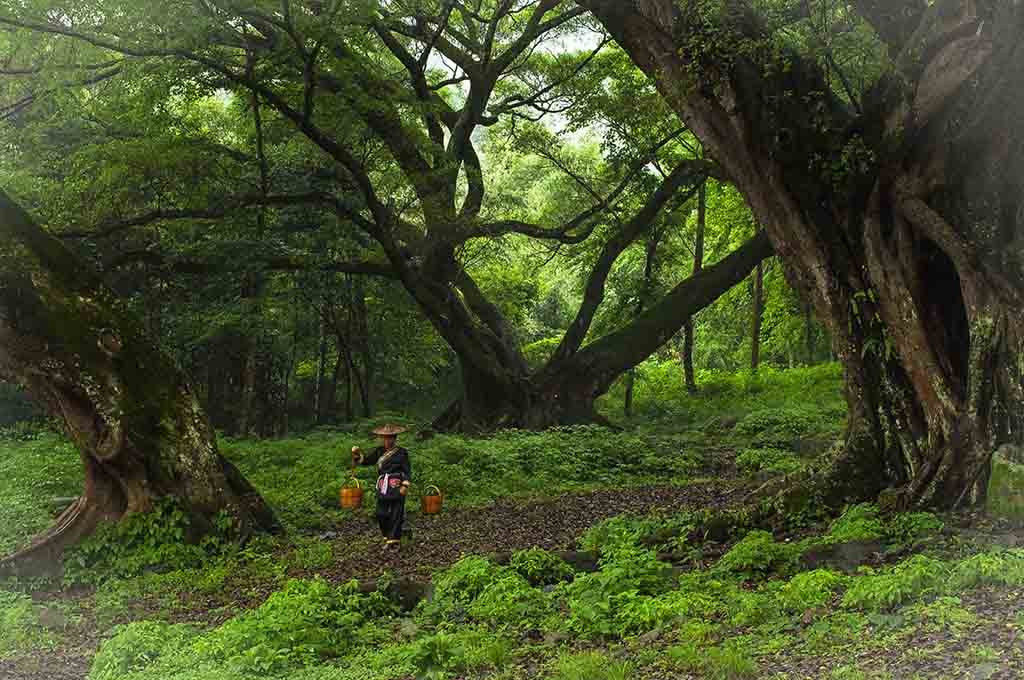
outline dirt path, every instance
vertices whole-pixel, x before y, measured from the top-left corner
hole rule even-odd
[[[370,506],[319,537],[332,543],[337,560],[327,569],[291,572],[291,576],[308,578],[318,573],[336,583],[355,578],[372,578],[384,571],[428,582],[432,573],[457,561],[463,554],[485,554],[529,548],[570,549],[587,529],[604,519],[620,514],[673,513],[688,509],[720,506],[735,497],[734,485],[725,480],[681,486],[651,486],[565,494],[546,500],[507,499],[482,508],[445,510],[440,516],[411,515],[406,525],[412,534],[397,553],[384,553]],[[42,654],[0,661],[0,680],[84,680],[101,639],[94,622],[87,622],[78,628],[67,631],[61,648]],[[215,597],[191,600],[187,610],[179,612],[172,618],[214,624],[222,617],[210,617],[209,611],[226,603]],[[257,607],[276,587],[269,583],[246,592],[244,599],[230,593],[234,605]]]
[[[451,510],[436,516],[413,516],[406,523],[412,534],[397,553],[385,552],[372,516],[358,516],[323,537],[336,542],[335,554],[341,558],[329,569],[319,572],[335,581],[374,576],[386,570],[405,577],[428,580],[432,572],[445,568],[465,554],[486,554],[538,547],[553,550],[574,548],[579,537],[590,527],[607,518],[622,514],[675,513],[683,510],[722,506],[734,497],[733,486],[722,481],[679,486],[651,486],[567,494],[541,501],[504,500],[482,508]]]

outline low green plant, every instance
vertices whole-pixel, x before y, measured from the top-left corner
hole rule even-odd
[[[802,469],[803,465],[799,459],[789,451],[775,448],[747,448],[737,455],[736,460],[737,467],[743,474],[751,474],[762,472],[773,474],[789,474]]]
[[[512,657],[513,645],[508,639],[484,629],[474,628],[463,628],[455,632],[440,631],[420,638],[404,646],[396,655],[412,667],[418,680],[443,680],[455,673],[472,670],[499,669],[507,665]]]
[[[949,572],[948,564],[925,555],[916,555],[884,571],[871,571],[866,575],[854,579],[845,594],[842,603],[844,607],[877,612],[886,611],[937,590],[944,584]]]
[[[81,460],[74,447],[64,438],[52,432],[42,431],[34,425],[14,426],[0,437],[0,534],[0,556],[9,554],[52,525],[55,513],[63,509],[63,505],[55,505],[54,500],[60,498],[68,499],[82,494],[83,470]]]
[[[39,609],[28,595],[4,590],[0,590],[0,659],[16,653],[24,653],[30,650],[50,648],[56,644],[56,637],[40,624]]]
[[[494,564],[485,558],[478,556],[465,556],[442,572],[434,575],[434,602],[467,605],[475,599],[490,585],[503,577],[508,570]]]
[[[369,624],[373,619],[394,615],[395,606],[380,593],[360,594],[355,580],[336,588],[318,577],[312,580],[289,580],[281,590],[271,595],[263,605],[230,620],[220,627],[198,639],[192,646],[201,657],[260,673],[268,673],[289,666],[309,666],[328,658],[340,656],[357,647],[378,640],[379,630]]]
[[[602,557],[600,571],[579,576],[571,583],[560,585],[556,592],[564,601],[570,613],[565,623],[569,630],[583,637],[620,637],[636,630],[636,621],[645,622],[654,618],[651,613],[660,607],[651,597],[662,592],[668,583],[668,565],[657,560],[655,552],[635,547],[621,547],[615,553]]]
[[[935,630],[946,630],[959,631],[976,622],[978,617],[963,606],[962,601],[959,597],[949,596],[941,596],[930,602],[916,604],[908,607],[907,613],[927,626]]]
[[[1024,548],[991,551],[977,554],[960,561],[953,567],[948,584],[949,589],[955,592],[972,588],[981,585],[995,584],[1016,587],[1024,586]]]
[[[826,544],[833,544],[880,539],[885,533],[878,506],[872,503],[863,503],[849,506],[845,509],[841,516],[832,522],[827,533],[822,538],[822,542]]]
[[[66,583],[95,585],[111,578],[128,578],[150,570],[173,571],[198,565],[222,550],[234,532],[232,520],[225,513],[218,517],[215,532],[206,535],[197,543],[189,543],[190,518],[170,497],[158,502],[150,512],[130,514],[119,522],[103,525],[89,538],[66,551],[64,558],[64,574]]]
[[[667,656],[675,668],[684,672],[700,673],[702,677],[711,678],[715,680],[740,680],[757,677],[759,667],[750,657],[737,646],[726,643],[718,646],[704,647],[688,642],[669,648]]]
[[[945,523],[934,514],[925,512],[899,513],[889,519],[885,526],[885,533],[888,538],[898,545],[903,546],[913,546],[927,536],[942,530]]]
[[[546,594],[532,587],[526,579],[511,570],[486,586],[468,607],[467,612],[474,620],[496,626],[510,626],[518,628],[535,627],[553,611],[550,599]]]
[[[762,530],[752,530],[730,549],[716,564],[716,570],[729,572],[749,577],[764,576],[773,571],[784,571],[792,566],[799,555],[800,549],[796,544],[780,543],[775,541],[771,534]]]
[[[511,569],[525,578],[534,586],[551,585],[564,581],[571,580],[575,574],[574,570],[565,560],[539,547],[514,552],[509,563]]]
[[[305,570],[314,570],[326,568],[334,562],[333,547],[331,543],[313,538],[301,538],[296,541],[295,549],[290,557],[290,561],[299,568]]]
[[[831,601],[835,595],[836,591],[845,581],[845,577],[838,573],[827,569],[816,569],[798,574],[781,587],[778,598],[784,609],[790,612],[799,613],[810,609],[823,607]]]
[[[200,634],[194,627],[184,624],[171,624],[153,621],[139,621],[115,627],[111,638],[104,642],[95,656],[87,680],[120,680],[130,673],[142,670],[153,664],[166,655],[190,644]]]
[[[556,680],[627,680],[632,677],[633,667],[627,662],[615,660],[606,655],[595,652],[589,652],[573,655],[564,655],[558,659],[553,677]]]
[[[821,430],[824,424],[820,413],[808,407],[787,406],[776,408],[770,408],[753,411],[740,420],[736,428],[736,433],[767,443],[777,443],[790,442],[795,438],[812,434]]]

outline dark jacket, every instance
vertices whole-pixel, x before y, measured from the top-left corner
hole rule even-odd
[[[376,465],[380,476],[388,475],[392,478],[397,478],[402,481],[411,481],[411,467],[409,453],[406,449],[399,447],[389,456],[384,456],[385,451],[383,447],[377,447],[372,451],[363,455],[361,465]]]

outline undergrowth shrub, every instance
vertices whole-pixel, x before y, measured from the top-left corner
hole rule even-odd
[[[820,432],[828,428],[819,411],[807,406],[785,406],[776,408],[767,408],[754,411],[742,418],[736,426],[736,433],[742,436],[751,438],[755,441],[768,444],[775,443],[787,445],[797,438]]]
[[[497,626],[528,627],[539,627],[541,623],[552,611],[551,598],[546,594],[532,587],[526,579],[512,571],[507,571],[503,575],[486,586],[468,607],[467,613],[475,620]]]
[[[982,553],[963,559],[953,567],[948,584],[951,590],[964,590],[981,585],[1003,585],[1013,587],[1024,587],[1024,549],[1017,548]]]
[[[464,628],[454,632],[441,631],[421,638],[405,646],[397,655],[415,669],[417,679],[424,680],[442,680],[454,673],[502,668],[512,659],[513,643],[506,638],[483,629]]]
[[[872,503],[863,503],[850,506],[845,509],[842,515],[832,522],[827,533],[822,538],[822,542],[826,544],[833,544],[880,539],[884,535],[885,531],[878,506]]]
[[[468,605],[482,593],[486,587],[503,577],[507,570],[502,567],[495,565],[485,558],[478,556],[465,556],[442,572],[434,575],[434,594],[433,601],[440,604],[455,604]]]
[[[193,647],[201,656],[262,673],[266,673],[288,666],[312,665],[325,659],[339,656],[362,644],[368,644],[378,639],[381,630],[369,624],[373,619],[393,615],[396,608],[382,593],[360,594],[355,580],[336,588],[319,578],[311,580],[289,580],[283,589],[271,595],[263,605],[230,620],[222,626],[197,640]]]
[[[784,609],[790,612],[799,613],[809,609],[823,607],[832,600],[838,587],[844,583],[846,577],[836,572],[825,569],[817,569],[797,574],[781,587],[778,598]]]
[[[776,542],[770,533],[762,530],[753,530],[731,548],[716,564],[715,570],[729,572],[748,577],[762,577],[773,571],[784,572],[793,566],[800,553],[800,546],[793,544]]]
[[[551,585],[572,579],[575,573],[572,567],[563,559],[539,547],[514,552],[509,563],[510,568],[536,586]]]
[[[149,570],[174,571],[197,565],[222,550],[235,532],[234,522],[225,512],[216,517],[216,531],[203,537],[199,543],[188,543],[190,521],[188,515],[169,497],[158,502],[150,512],[131,514],[117,522],[103,525],[90,537],[66,551],[64,557],[64,578],[68,584],[97,584],[111,578],[128,578]]]
[[[122,680],[127,674],[142,670],[156,662],[169,653],[174,652],[187,645],[199,635],[198,630],[187,624],[173,624],[151,621],[138,621],[116,627],[113,631],[113,636],[104,642],[95,656],[87,680]]]
[[[869,611],[886,611],[935,591],[941,587],[949,573],[949,566],[940,560],[924,555],[916,555],[884,571],[869,571],[867,575],[854,579],[847,590],[842,601],[844,607]]]
[[[635,547],[623,547],[615,552],[602,558],[600,571],[577,576],[573,582],[561,585],[556,592],[562,597],[569,611],[566,627],[573,632],[584,637],[619,636],[636,628],[636,622],[632,623],[627,619],[634,617],[640,622],[653,618],[648,612],[638,612],[635,602],[638,598],[645,598],[644,606],[657,607],[656,604],[646,602],[651,596],[667,589],[669,566],[657,560],[655,552]]]
[[[736,464],[738,469],[745,474],[764,472],[776,474],[788,474],[800,470],[803,466],[800,460],[790,452],[775,448],[746,448],[736,456]]]
[[[667,649],[667,657],[675,668],[682,671],[700,673],[702,677],[718,680],[739,680],[758,677],[758,666],[745,652],[735,645],[727,643],[710,647],[703,647],[691,642],[687,642]]]
[[[632,677],[633,667],[627,662],[615,659],[595,651],[572,655],[564,655],[557,660],[553,680],[628,680]]]
[[[58,435],[27,427],[8,431],[6,437],[0,436],[0,538],[0,555],[10,554],[34,536],[50,527],[54,520],[54,513],[61,508],[50,504],[53,498],[69,498],[82,494],[83,470],[81,460],[73,445]]]
[[[611,517],[592,526],[579,538],[578,545],[581,550],[607,554],[613,553],[625,547],[639,546],[642,541],[649,538],[656,538],[660,535],[670,536],[669,545],[678,540],[685,542],[686,535],[698,524],[697,517],[692,513],[685,512],[669,517],[654,515],[645,517],[624,514]]]
[[[886,524],[885,529],[886,536],[898,545],[913,546],[927,536],[940,531],[944,528],[944,522],[933,514],[926,512],[912,512],[908,513],[899,513],[889,519]]]
[[[39,609],[28,595],[0,589],[0,659],[15,653],[23,653],[31,649],[49,647],[56,645],[56,638],[40,624]]]

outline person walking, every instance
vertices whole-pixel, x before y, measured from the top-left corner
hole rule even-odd
[[[406,431],[403,427],[395,425],[385,425],[372,431],[381,438],[381,445],[365,455],[358,446],[352,447],[352,456],[353,464],[364,465],[376,465],[379,476],[376,483],[377,495],[376,518],[387,548],[397,548],[400,543],[405,516],[405,503],[407,494],[411,484],[411,468],[409,452],[397,444],[397,436]]]

